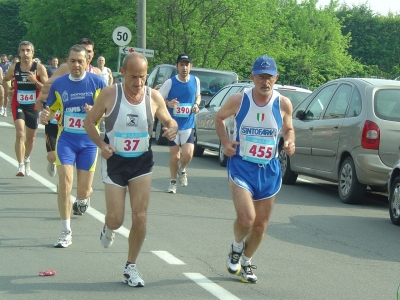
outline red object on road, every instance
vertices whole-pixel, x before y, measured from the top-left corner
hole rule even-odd
[[[39,276],[52,276],[56,274],[56,271],[54,270],[45,270],[47,271],[43,271],[39,272]]]

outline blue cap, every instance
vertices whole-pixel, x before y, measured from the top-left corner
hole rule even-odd
[[[273,58],[266,56],[260,56],[262,57],[257,58],[253,65],[252,72],[253,75],[268,74],[274,76],[276,76],[278,73],[277,67],[275,62]]]

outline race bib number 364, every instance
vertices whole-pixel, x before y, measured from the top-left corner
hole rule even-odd
[[[21,104],[34,104],[36,100],[36,92],[35,90],[29,91],[22,90],[18,90],[17,97],[17,101]]]

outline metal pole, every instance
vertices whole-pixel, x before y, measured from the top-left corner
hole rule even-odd
[[[138,13],[137,20],[137,47],[140,48],[146,49],[146,0],[138,0],[138,8],[137,15]]]
[[[119,48],[120,48],[118,45],[118,61],[117,68],[116,72],[119,72],[120,68],[121,57],[121,53],[119,53]]]

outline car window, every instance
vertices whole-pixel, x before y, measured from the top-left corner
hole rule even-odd
[[[362,102],[360,93],[358,89],[359,88],[354,87],[353,92],[350,103],[349,108],[347,112],[346,117],[355,117],[359,115],[360,115],[362,108]]]
[[[229,91],[230,87],[225,87],[211,99],[209,106],[210,107],[220,106],[220,104],[222,100],[227,93]]]
[[[235,75],[227,73],[228,74],[222,73],[205,71],[201,70],[190,70],[190,74],[198,77],[200,81],[201,91],[203,95],[210,95],[210,96],[214,95],[223,87],[236,81],[237,81],[237,77]]]
[[[374,101],[374,105],[376,116],[382,119],[400,122],[400,89],[385,89],[383,90],[378,90],[375,94]]]
[[[306,120],[318,120],[325,109],[328,102],[333,92],[336,88],[336,84],[332,85],[330,85],[321,89],[310,104],[306,110],[305,117]]]
[[[152,88],[154,88],[155,85],[154,82],[155,79],[158,71],[158,68],[155,68],[148,77],[147,80],[147,85]]]
[[[352,88],[350,85],[346,84],[341,84],[334,94],[327,108],[323,117],[323,119],[342,118],[344,118],[347,107],[350,100]]]
[[[232,88],[226,93],[224,98],[223,99],[221,104],[219,105],[222,106],[223,106],[228,98],[232,95],[236,93],[239,93],[242,88],[241,86],[232,86],[234,87],[230,87]]]
[[[159,71],[156,77],[155,84],[154,84],[155,86],[161,84],[163,84],[166,80],[170,78],[172,73],[172,68],[166,67],[161,67],[160,66]]]
[[[278,89],[276,90],[282,95],[286,97],[291,101],[292,105],[293,108],[297,106],[300,102],[306,98],[310,93],[292,90]]]

